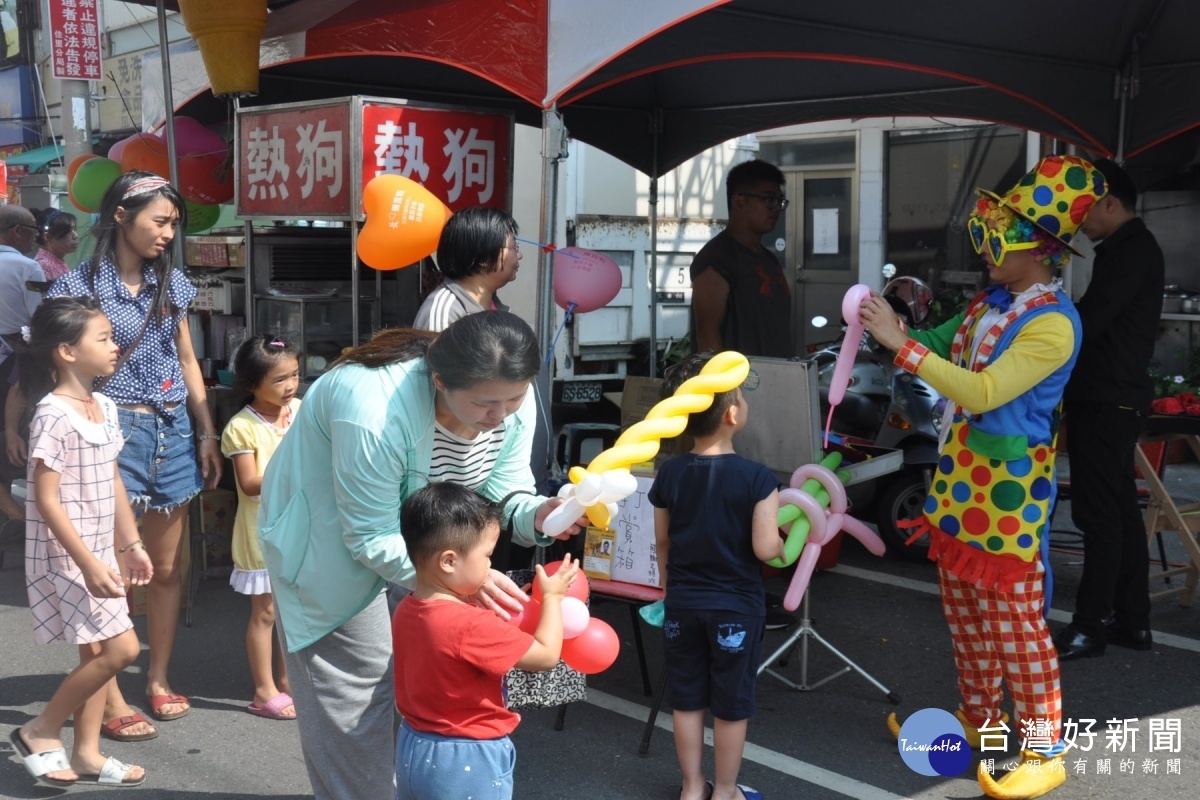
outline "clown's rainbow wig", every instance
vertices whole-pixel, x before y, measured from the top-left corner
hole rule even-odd
[[[1015,212],[1009,207],[1002,205],[987,197],[980,197],[976,202],[976,208],[972,215],[978,218],[986,225],[991,222],[993,227],[1002,233],[1008,243],[1040,242],[1040,246],[1032,251],[1041,258],[1044,265],[1059,269],[1067,264],[1070,258],[1070,252],[1060,240],[1044,231],[1032,222]]]

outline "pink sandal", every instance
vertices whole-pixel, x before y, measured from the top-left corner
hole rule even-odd
[[[293,720],[297,718],[294,712],[289,715],[282,712],[289,706],[293,706],[294,702],[289,694],[281,692],[265,704],[261,706],[253,702],[246,707],[247,711],[252,714],[274,720]]]

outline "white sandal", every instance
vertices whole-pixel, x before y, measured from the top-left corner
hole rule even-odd
[[[54,786],[70,786],[76,784],[75,780],[60,779],[45,777],[49,772],[72,771],[69,761],[66,756],[65,749],[61,747],[33,754],[20,732],[19,726],[11,732],[9,737],[14,747],[20,754],[26,770],[33,778]]]
[[[130,787],[141,785],[146,779],[145,772],[140,778],[127,780],[124,777],[133,767],[122,762],[112,757],[108,757],[99,774],[80,774],[78,782],[101,785]]]

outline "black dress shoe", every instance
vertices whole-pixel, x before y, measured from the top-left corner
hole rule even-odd
[[[1069,625],[1053,636],[1053,640],[1058,652],[1059,661],[1068,661],[1082,658],[1103,656],[1106,648],[1106,642],[1104,638],[1087,633]]]
[[[1115,620],[1105,622],[1107,642],[1111,644],[1139,651],[1148,651],[1152,649],[1153,642],[1150,628],[1135,629],[1126,627]]]

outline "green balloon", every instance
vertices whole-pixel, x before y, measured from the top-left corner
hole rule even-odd
[[[218,221],[221,211],[220,204],[201,205],[189,200],[185,200],[188,218],[185,233],[194,234],[208,230]]]
[[[120,164],[110,159],[97,157],[83,162],[76,172],[70,188],[76,200],[86,208],[99,211],[105,192],[122,173]]]

